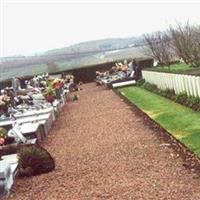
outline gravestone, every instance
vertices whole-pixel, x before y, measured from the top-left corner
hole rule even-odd
[[[13,178],[11,168],[9,163],[8,163],[4,160],[0,160],[0,198],[8,196],[9,192],[9,190],[10,190],[13,183]]]

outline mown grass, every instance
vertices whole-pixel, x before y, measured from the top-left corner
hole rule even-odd
[[[195,70],[198,68],[192,68],[188,65],[183,63],[177,63],[179,64],[174,64],[169,67],[171,68],[169,68],[166,66],[161,66],[149,68],[146,69],[149,71],[154,71],[161,72],[176,73],[184,73],[188,71]]]
[[[138,87],[125,87],[118,90],[129,99],[133,103],[146,113],[164,128],[167,130],[190,149],[200,157],[200,113],[183,106],[165,98],[157,95],[146,90]]]

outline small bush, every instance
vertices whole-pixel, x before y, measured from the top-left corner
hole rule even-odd
[[[198,97],[190,96],[187,98],[187,104],[186,105],[191,108],[195,105],[199,103],[199,98]]]
[[[51,171],[55,168],[55,164],[53,159],[49,153],[44,149],[40,147],[32,146],[24,147],[23,147],[18,151],[19,165],[21,169],[22,174],[21,175],[29,176],[31,175],[35,175],[43,173],[46,173]]]
[[[145,83],[145,79],[141,79],[137,81],[137,86],[141,86]]]
[[[165,97],[167,96],[167,90],[158,90],[157,93],[158,94]]]
[[[77,101],[79,98],[78,94],[74,94],[73,98],[72,99],[73,101]]]
[[[148,82],[144,82],[143,80],[143,85],[141,81],[140,85],[141,84],[140,86],[145,89],[149,91],[153,92],[157,94],[170,99],[178,103],[188,107],[191,108],[196,111],[200,111],[200,98],[198,97],[191,96],[187,96],[186,92],[181,93],[177,95],[176,95],[174,90],[169,89],[163,90],[159,89],[155,84],[152,84]]]
[[[142,86],[143,88],[153,92],[157,92],[158,90],[157,86],[155,84],[151,84],[147,82],[145,82]]]
[[[200,111],[200,103],[196,103],[198,104],[194,104],[192,107],[192,109],[196,111]]]
[[[175,96],[175,91],[171,89],[166,89],[165,92],[166,95],[164,95],[168,98],[173,100],[174,99],[176,95]]]
[[[186,93],[181,93],[177,95],[176,94],[175,101],[176,102],[184,105],[185,103],[186,105],[187,99],[188,97]]]

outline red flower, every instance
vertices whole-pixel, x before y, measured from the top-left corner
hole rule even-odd
[[[5,140],[2,136],[0,139],[0,145],[3,145],[5,142]]]
[[[54,86],[53,84],[54,89],[61,89],[64,85],[64,83],[60,81],[55,83],[54,82]]]

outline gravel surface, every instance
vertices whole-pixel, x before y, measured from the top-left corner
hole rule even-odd
[[[96,87],[95,84],[85,84],[81,92],[79,92],[80,98],[77,102],[68,102],[47,139],[44,143],[44,147],[48,150],[55,159],[56,164],[56,168],[53,172],[29,178],[18,179],[13,188],[9,200],[81,200],[112,199],[127,200],[125,199],[142,200],[200,200],[200,180],[196,175],[183,167],[183,161],[176,155],[175,151],[167,146],[167,144],[161,143],[157,137],[155,132],[143,124],[143,119],[134,113],[127,104],[122,101],[113,91],[100,87]]]

